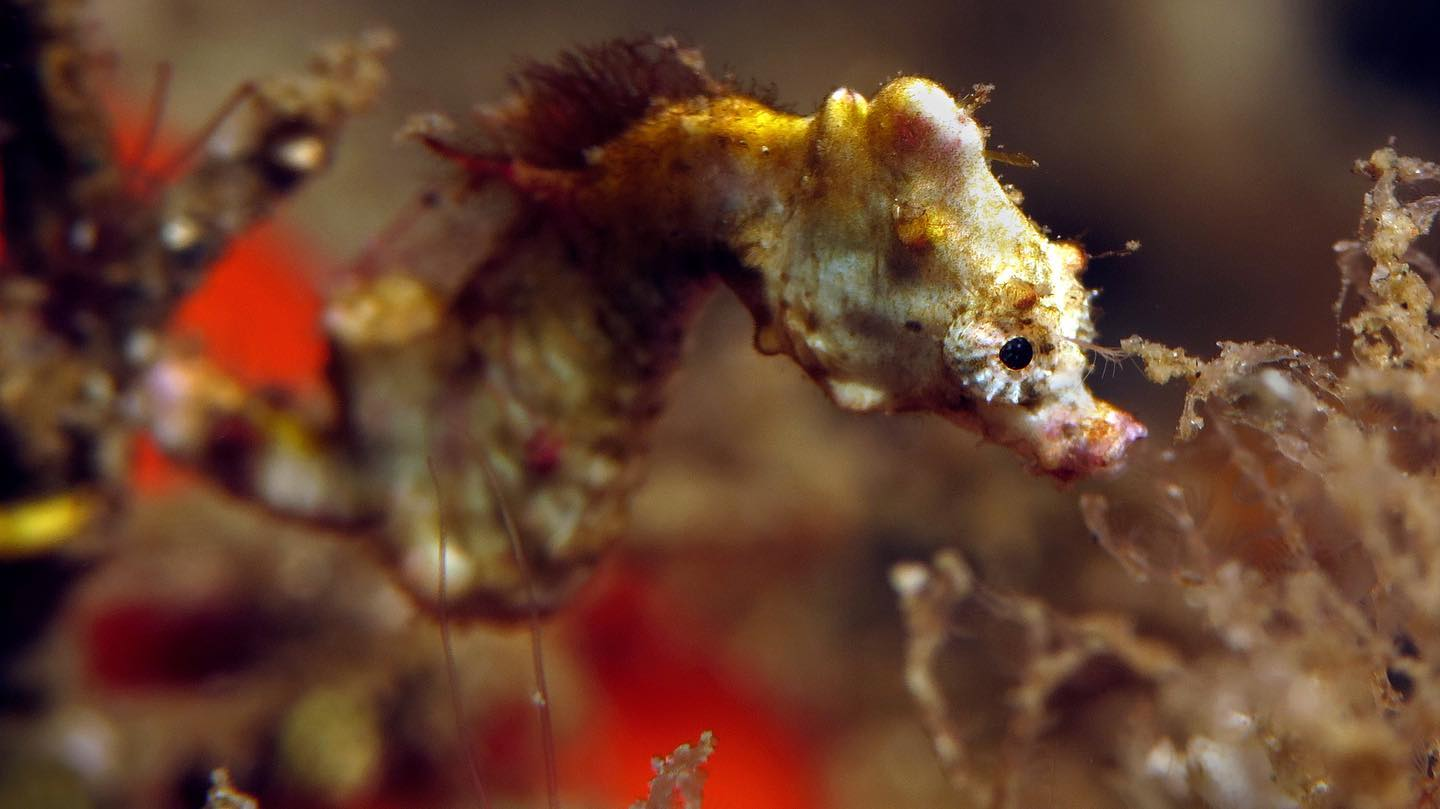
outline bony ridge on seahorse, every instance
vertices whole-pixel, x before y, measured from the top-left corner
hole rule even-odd
[[[446,499],[454,532],[451,595],[456,616],[502,616],[523,614],[525,590],[476,459],[486,458],[517,518],[544,608],[560,605],[622,528],[639,455],[696,304],[717,279],[733,289],[754,315],[758,350],[792,357],[844,409],[868,412],[932,411],[1011,449],[1037,471],[1068,481],[1116,464],[1145,430],[1134,418],[1092,395],[1085,384],[1084,344],[1094,336],[1088,291],[1078,280],[1086,258],[1078,245],[1050,239],[1021,211],[990,170],[984,131],[968,108],[931,81],[906,77],[889,82],[871,99],[837,89],[811,117],[783,113],[706,75],[697,55],[666,39],[616,43],[520,73],[510,103],[481,112],[482,148],[455,147],[441,129],[424,129],[418,137],[462,169],[448,203],[485,206],[492,231],[482,252],[449,273],[399,263],[357,276],[328,309],[340,420],[283,431],[304,440],[257,442],[249,480],[235,485],[278,509],[366,534],[419,602],[432,605],[438,509],[426,465],[430,458],[456,494]],[[301,497],[265,475],[268,468],[308,471],[328,482]],[[270,412],[271,424],[296,421]]]

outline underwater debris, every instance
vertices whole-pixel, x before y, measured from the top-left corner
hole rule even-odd
[[[170,316],[232,239],[251,227],[278,203],[324,169],[344,123],[371,103],[386,78],[382,59],[392,46],[390,35],[378,32],[319,50],[307,72],[254,83],[239,89],[203,137],[152,175],[117,155],[110,123],[95,89],[99,58],[90,44],[80,2],[5,2],[6,34],[0,38],[0,105],[4,271],[0,278],[0,424],[6,468],[15,470],[0,497],[0,554],[43,549],[82,532],[125,500],[130,442],[138,425],[136,389],[154,360],[168,351],[163,334]]]
[[[1033,765],[1039,740],[1056,722],[1068,691],[1086,688],[1101,670],[1112,686],[1120,676],[1158,685],[1177,673],[1179,662],[1173,651],[1157,641],[1138,636],[1131,621],[1119,615],[1091,614],[1072,619],[1060,615],[1039,599],[998,591],[981,583],[956,551],[940,551],[931,563],[905,562],[891,568],[891,583],[898,596],[906,624],[905,681],[926,726],[940,762],[955,790],[971,805],[997,807],[1036,805],[1023,789],[1024,772]],[[1019,638],[1023,651],[1006,698],[1009,713],[1002,739],[990,741],[993,749],[978,755],[955,717],[937,675],[937,657],[962,626],[968,636],[983,622],[1003,626],[1002,632]]]
[[[211,775],[212,785],[208,793],[204,809],[259,809],[259,803],[254,798],[239,791],[233,786],[229,772],[222,768],[213,771]]]
[[[658,757],[651,761],[655,776],[651,781],[649,794],[645,800],[635,802],[630,809],[701,809],[704,783],[706,779],[705,762],[714,751],[715,745],[713,734],[708,731],[702,733],[696,743],[681,745],[663,759]]]
[[[1432,317],[1433,296],[1419,270],[1429,264],[1413,245],[1440,212],[1440,167],[1384,148],[1356,166],[1375,185],[1366,196],[1359,238],[1335,246],[1344,279],[1358,279],[1360,310],[1343,323],[1353,336],[1353,363],[1325,360],[1276,344],[1223,343],[1216,359],[1200,360],[1138,338],[1125,341],[1156,382],[1180,377],[1190,382],[1176,449],[1145,459],[1111,488],[1082,496],[1083,516],[1101,544],[1139,578],[1179,585],[1217,643],[1187,654],[1182,670],[1157,691],[1148,753],[1127,763],[1132,790],[1142,794],[1146,766],[1170,800],[1214,807],[1249,806],[1364,807],[1434,806],[1437,789],[1432,761],[1440,727],[1440,682],[1429,650],[1440,647],[1440,411],[1440,352]]]
[[[951,614],[958,604],[970,597],[974,587],[973,574],[957,554],[945,553],[937,557],[931,567],[916,563],[904,563],[891,568],[891,583],[899,597],[906,621],[907,639],[905,672],[907,686],[920,711],[941,764],[955,790],[978,805],[986,796],[983,781],[970,773],[965,760],[965,746],[959,729],[951,718],[951,710],[935,678],[934,658],[949,639]]]
[[[647,798],[632,804],[631,809],[703,809],[703,789],[707,774],[704,767],[715,746],[714,735],[706,730],[694,744],[682,744],[667,756],[654,758],[651,763],[656,776],[651,781]],[[260,805],[256,799],[236,789],[227,770],[220,768],[211,773],[212,784],[203,809],[259,809]]]

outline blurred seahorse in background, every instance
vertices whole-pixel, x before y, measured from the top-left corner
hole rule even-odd
[[[456,134],[443,118],[419,119],[410,133],[459,170],[452,185],[424,196],[417,224],[387,235],[331,298],[326,324],[332,341],[332,401],[309,409],[237,397],[197,359],[176,356],[155,366],[149,387],[153,420],[190,426],[158,433],[170,451],[191,459],[234,490],[288,514],[366,536],[419,604],[434,607],[439,523],[452,527],[448,594],[457,617],[508,617],[527,610],[526,584],[502,529],[492,493],[501,492],[515,513],[543,610],[561,605],[623,528],[645,441],[697,305],[719,281],[736,292],[755,317],[757,350],[790,356],[844,409],[868,412],[931,411],[1014,450],[1036,471],[1067,481],[1116,464],[1145,428],[1086,389],[1084,346],[1094,335],[1080,247],[1046,237],[994,176],[973,107],[922,78],[896,78],[871,99],[837,89],[811,117],[788,114],[706,73],[697,53],[663,39],[617,42],[520,71],[511,100],[477,114],[478,132]],[[446,490],[443,514],[428,471],[432,462]]]

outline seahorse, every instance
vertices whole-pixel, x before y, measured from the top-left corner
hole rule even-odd
[[[1079,280],[1087,258],[1078,244],[1052,239],[1024,214],[993,173],[976,109],[925,78],[898,77],[869,99],[849,89],[835,90],[812,116],[794,115],[707,73],[698,54],[665,38],[614,42],[519,72],[509,101],[478,113],[474,147],[436,123],[415,126],[414,136],[455,169],[453,183],[425,199],[430,208],[469,214],[483,225],[470,254],[449,270],[407,262],[399,248],[364,265],[331,300],[326,320],[333,350],[333,406],[317,415],[223,396],[203,424],[229,423],[225,438],[170,442],[236,489],[279,510],[365,536],[420,604],[433,607],[438,524],[450,524],[449,593],[455,617],[517,617],[527,610],[526,581],[500,526],[494,491],[513,506],[541,609],[562,605],[622,530],[650,426],[698,305],[717,284],[731,288],[754,316],[756,349],[792,358],[843,409],[871,413],[929,411],[1014,451],[1034,470],[1065,482],[1116,465],[1145,429],[1135,418],[1092,395],[1085,383],[1093,295]],[[178,413],[186,378],[179,361],[156,368],[157,413]],[[450,493],[442,506],[429,477],[432,463]]]

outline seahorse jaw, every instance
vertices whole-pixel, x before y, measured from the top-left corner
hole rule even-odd
[[[1103,401],[1095,400],[1095,414],[1083,420],[1072,423],[1064,421],[1050,425],[1050,429],[1057,434],[1057,440],[1052,450],[1036,457],[1036,468],[1061,481],[1077,480],[1104,470],[1118,468],[1122,463],[1131,445],[1148,435],[1148,429],[1130,414]]]
[[[1023,457],[1034,473],[1047,475],[1061,482],[1075,481],[1105,470],[1121,467],[1129,447],[1149,434],[1146,427],[1130,414],[1106,402],[1086,396],[1079,402],[1056,402],[1033,409],[1017,405],[1000,404],[947,414],[954,423],[982,433],[987,439],[1008,447]]]

